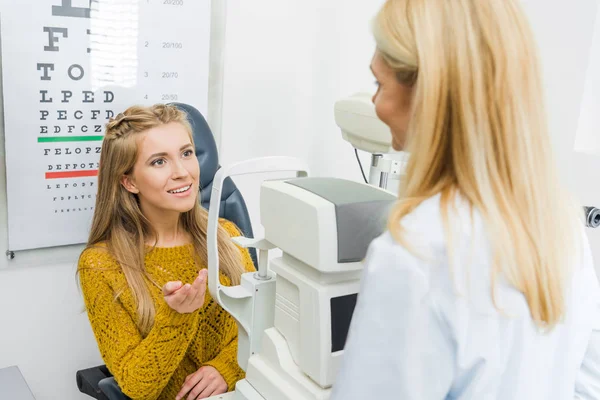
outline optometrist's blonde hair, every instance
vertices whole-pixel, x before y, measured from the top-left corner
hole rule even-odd
[[[565,293],[571,266],[577,253],[580,228],[576,213],[583,213],[561,184],[553,159],[544,106],[543,83],[533,34],[518,0],[388,0],[374,19],[373,30],[378,50],[387,64],[395,70],[400,83],[413,87],[413,115],[409,125],[407,150],[410,154],[400,200],[389,218],[389,229],[397,241],[408,246],[408,238],[403,232],[400,221],[426,199],[440,194],[445,229],[450,238],[450,210],[457,196],[464,198],[483,216],[493,249],[492,296],[499,274],[524,295],[533,319],[539,327],[552,328],[565,314]]]

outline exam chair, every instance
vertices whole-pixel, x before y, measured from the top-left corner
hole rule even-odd
[[[213,179],[216,172],[220,168],[216,144],[212,133],[205,119],[197,109],[189,105],[180,103],[170,103],[187,113],[192,128],[195,145],[195,152],[200,165],[200,199],[202,206],[208,209],[211,197]],[[105,364],[87,369],[77,371],[76,376],[77,386],[81,392],[99,400],[128,400],[129,398],[123,394]],[[245,237],[253,237],[253,233],[247,207],[241,194],[231,179],[227,178],[224,182],[221,196],[220,217],[235,223]],[[257,258],[255,249],[249,248],[250,254],[257,268]]]

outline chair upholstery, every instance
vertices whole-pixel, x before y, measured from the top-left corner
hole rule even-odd
[[[195,147],[195,153],[200,165],[200,199],[202,206],[208,209],[212,192],[212,186],[215,173],[220,168],[216,144],[212,133],[205,119],[197,109],[189,105],[180,103],[170,103],[186,113],[192,128]],[[123,393],[106,367],[103,365],[77,371],[76,376],[77,386],[81,392],[99,400],[130,400]],[[232,180],[228,177],[224,182],[221,194],[220,217],[235,223],[245,237],[253,237],[251,223],[244,199]],[[258,266],[255,248],[250,248],[250,253],[256,267]]]

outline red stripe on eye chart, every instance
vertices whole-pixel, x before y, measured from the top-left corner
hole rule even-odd
[[[94,177],[98,175],[98,170],[86,170],[82,171],[75,171],[53,172],[45,172],[45,179],[56,179],[69,178],[90,177]]]

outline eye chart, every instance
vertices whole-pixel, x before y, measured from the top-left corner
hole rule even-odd
[[[109,119],[133,104],[151,105],[157,103],[180,102],[193,105],[206,115],[207,109],[210,29],[210,0],[18,0],[0,8],[7,184],[9,251],[86,243],[95,205],[99,161],[105,125]]]

